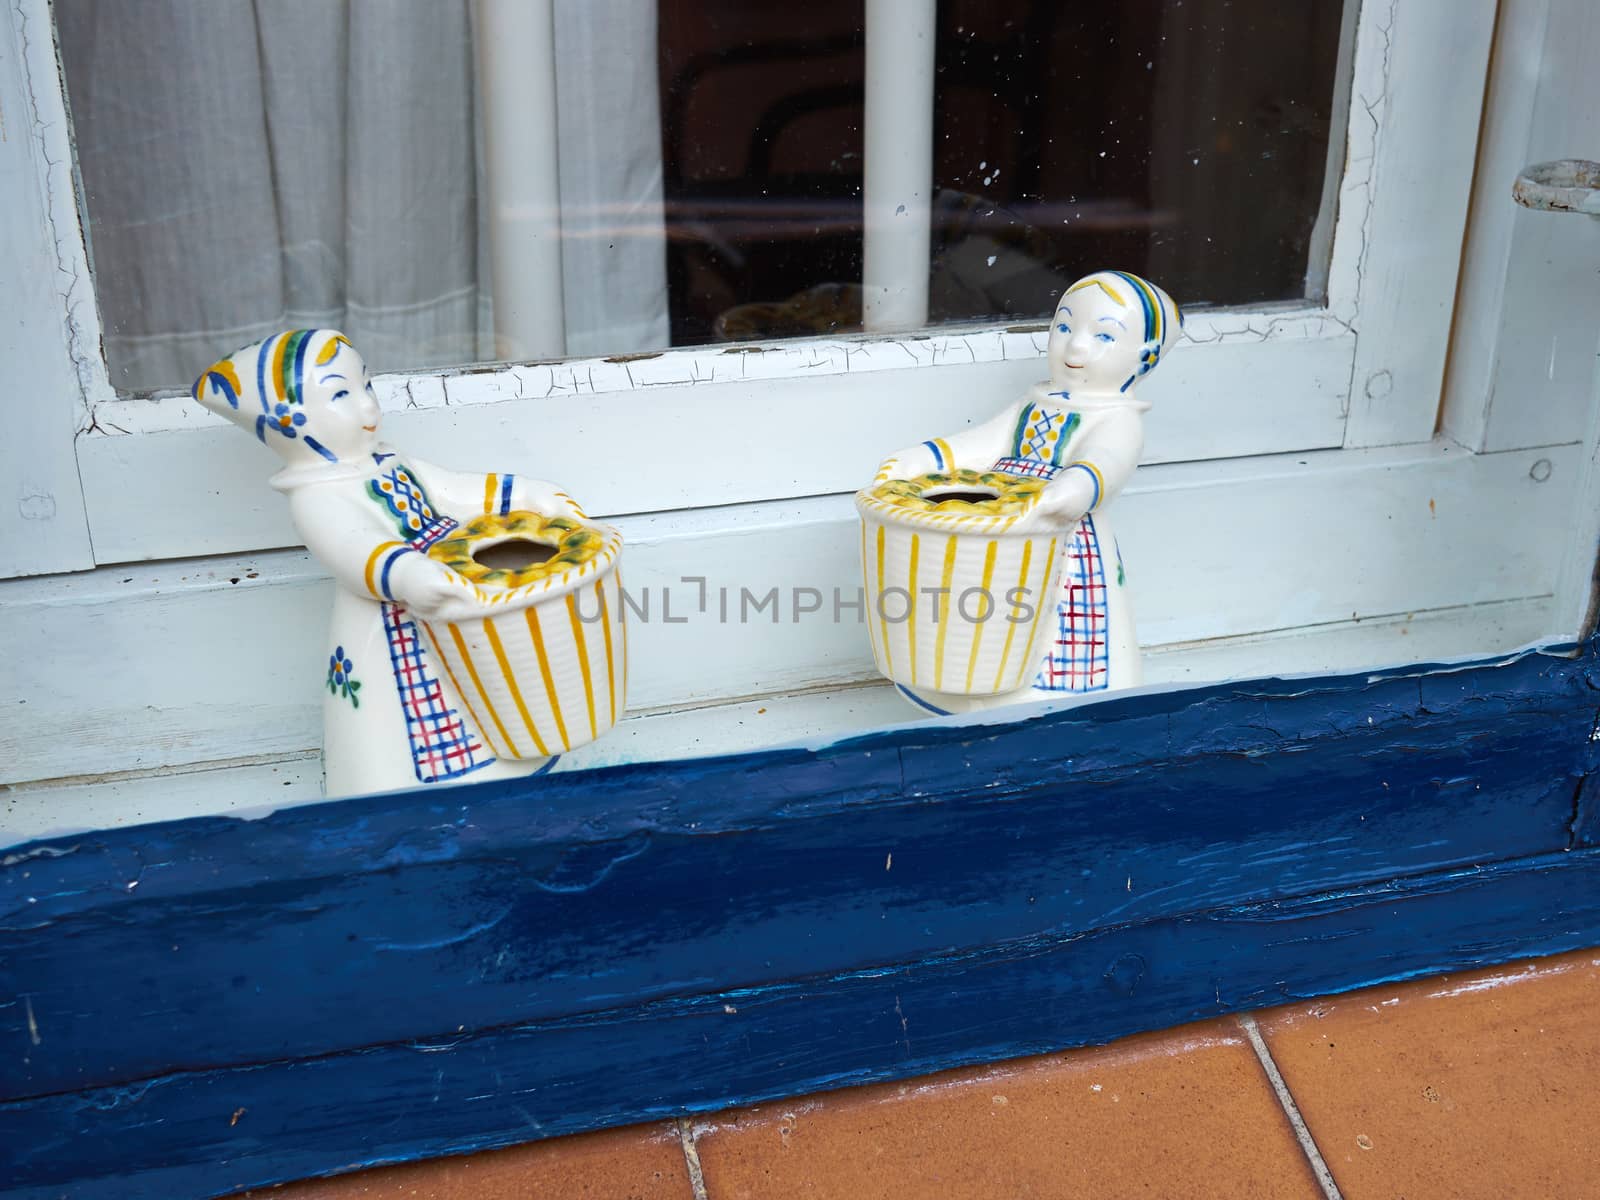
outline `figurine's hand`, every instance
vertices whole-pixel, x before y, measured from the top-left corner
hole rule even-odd
[[[550,516],[563,516],[588,523],[591,519],[581,512],[571,497],[552,485],[539,481],[525,481],[519,477],[516,482],[512,496],[512,509],[538,512]]]
[[[551,497],[551,504],[560,515],[564,515],[571,519],[589,523],[591,519],[579,509],[576,503],[564,494],[558,494]]]
[[[1076,523],[1088,512],[1095,500],[1094,485],[1082,471],[1072,471],[1046,485],[1032,514],[1044,522],[1065,526]]]
[[[421,554],[406,555],[397,566],[401,568],[393,589],[396,599],[406,608],[426,620],[450,622],[462,620],[477,615],[479,609],[472,586],[459,574]]]
[[[882,483],[890,480],[908,479],[924,472],[914,469],[920,456],[924,458],[928,457],[926,450],[921,447],[912,447],[889,456],[880,463],[874,477],[874,484]],[[931,465],[926,469],[933,469]]]

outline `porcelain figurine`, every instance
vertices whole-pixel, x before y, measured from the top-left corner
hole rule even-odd
[[[1143,447],[1143,414],[1149,407],[1136,390],[1179,336],[1182,315],[1164,290],[1128,272],[1100,271],[1076,281],[1060,299],[1047,341],[1049,376],[984,424],[898,452],[882,463],[873,486],[858,494],[867,595],[877,599],[868,619],[878,666],[914,704],[939,713],[1135,686],[1142,679],[1139,652],[1123,556],[1106,509],[1132,476]],[[902,594],[916,599],[907,613]]]
[[[271,484],[286,495],[297,531],[337,584],[323,664],[325,790],[331,796],[530,774],[550,769],[560,754],[604,734],[624,707],[626,661],[618,578],[620,536],[589,519],[571,497],[550,483],[504,473],[461,473],[402,454],[379,439],[380,409],[362,357],[342,334],[331,330],[296,330],[277,335],[210,366],[192,392],[199,402],[250,431],[285,462]]]

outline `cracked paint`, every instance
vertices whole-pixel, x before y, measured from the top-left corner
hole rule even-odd
[[[773,381],[875,372],[1038,360],[1042,370],[1047,340],[1044,331],[995,329],[943,335],[870,339],[811,340],[749,347],[675,350],[643,358],[600,358],[486,368],[472,366],[446,372],[380,376],[373,383],[385,412],[464,407],[582,395],[612,395],[731,382]],[[1351,324],[1318,307],[1264,312],[1198,312],[1188,319],[1185,336],[1199,346],[1276,341],[1312,341],[1349,334]],[[95,404],[81,432],[98,436],[163,432],[225,424],[184,394],[142,399],[113,399]]]
[[[55,256],[57,274],[62,277],[63,325],[68,354],[79,383],[75,423],[79,435],[95,427],[90,397],[111,391],[103,382],[98,326],[87,266],[87,254],[77,216],[76,195],[72,177],[72,149],[63,103],[64,85],[48,28],[42,41],[36,38],[33,27],[40,18],[48,22],[48,9],[41,18],[36,4],[14,0],[13,9],[21,52],[22,81],[26,90],[33,144],[44,167],[40,173],[46,222]]]
[[[1385,20],[1361,23],[1351,115],[1348,131],[1344,177],[1340,186],[1340,211],[1335,242],[1335,258],[1329,273],[1329,316],[1351,332],[1359,333],[1359,301],[1365,282],[1372,218],[1376,199],[1377,161],[1387,108],[1397,0],[1390,0]]]

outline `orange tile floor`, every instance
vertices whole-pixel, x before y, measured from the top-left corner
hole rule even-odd
[[[247,1193],[278,1200],[520,1200],[528,1196],[596,1200],[758,1200],[793,1197],[847,1200],[1159,1197],[1384,1200],[1600,1196],[1595,1140],[1600,1118],[1600,949],[1470,973],[1431,978],[1133,1037],[1112,1044],[791,1100],[687,1120],[620,1129]]]

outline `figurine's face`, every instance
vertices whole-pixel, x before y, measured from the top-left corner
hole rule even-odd
[[[371,452],[377,445],[381,411],[361,355],[336,334],[326,345],[314,348],[306,364],[301,394],[307,429],[319,442],[340,459],[354,459]]]
[[[1112,392],[1123,390],[1140,372],[1141,353],[1146,341],[1142,306],[1127,303],[1131,297],[1094,281],[1093,275],[1070,289],[1061,299],[1048,340],[1047,353],[1052,384],[1067,391]]]
[[[362,457],[376,447],[380,410],[363,361],[344,336],[333,330],[290,330],[243,349],[209,367],[194,384],[193,397],[206,407],[253,432],[263,443],[291,464],[320,459],[335,462]]]

